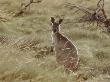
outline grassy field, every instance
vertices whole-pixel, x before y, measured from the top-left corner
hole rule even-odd
[[[78,14],[74,14],[74,10],[69,9],[65,6],[67,2],[74,4],[82,5],[86,7],[92,6],[95,7],[96,5],[96,0],[43,0],[42,3],[36,4],[36,3],[31,5],[30,10],[27,10],[27,13],[24,13],[23,16],[15,17],[13,17],[14,13],[18,12],[19,11],[21,2],[23,2],[27,3],[28,0],[0,0],[0,82],[110,82],[110,35],[105,28],[106,27],[98,27],[95,25],[89,25],[85,23],[85,25],[84,25],[80,23],[73,23],[75,22],[74,18],[80,15]],[[57,18],[64,18],[64,22],[61,26],[61,32],[70,39],[71,39],[73,43],[77,46],[79,53],[80,61],[78,70],[73,73],[67,74],[64,70],[63,66],[61,66],[57,63],[55,59],[55,55],[51,50],[51,30],[50,17],[53,16]],[[105,0],[105,9],[109,18],[109,13],[110,13],[109,9],[110,5],[109,6],[110,1],[109,0]]]

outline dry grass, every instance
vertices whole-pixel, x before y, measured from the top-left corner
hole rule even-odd
[[[33,4],[31,7],[30,11],[29,11],[22,16],[17,17],[13,17],[13,14],[19,11],[20,5],[21,0],[0,0],[0,17],[7,19],[7,21],[1,21],[0,24],[0,82],[74,82],[109,82],[110,80],[110,48],[110,34],[104,28],[85,24],[83,27],[83,24],[75,24],[74,22],[74,18],[80,14],[73,14],[74,11],[67,8],[65,8],[65,3],[69,2],[71,3],[80,4],[84,6],[94,6],[96,1],[96,0],[64,0],[43,0],[43,2],[39,4]],[[54,16],[57,18],[61,17],[65,18],[65,19],[62,25],[61,30],[63,34],[72,40],[77,47],[79,51],[80,62],[78,70],[73,73],[69,74],[65,73],[65,69],[57,63],[55,59],[55,55],[52,50],[51,37],[51,30],[49,17]],[[105,1],[106,6],[105,6],[109,17],[109,1]]]

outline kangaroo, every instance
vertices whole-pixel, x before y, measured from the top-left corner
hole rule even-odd
[[[71,71],[75,70],[78,66],[79,59],[78,54],[77,48],[75,46],[69,39],[60,33],[60,24],[62,23],[63,19],[60,19],[60,20],[56,22],[54,18],[55,17],[51,17],[52,29],[52,41],[54,46],[54,50],[56,55],[56,60],[59,64],[64,66],[64,68],[68,69],[66,70],[71,70]]]

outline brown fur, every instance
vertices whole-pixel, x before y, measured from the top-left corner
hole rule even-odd
[[[56,56],[56,60],[60,65],[64,65],[65,68],[71,70],[73,70],[77,68],[79,59],[78,54],[78,52],[76,48],[71,41],[61,34],[59,32],[59,26],[55,28],[54,23],[55,21],[55,25],[56,24],[55,20],[53,23],[52,21],[53,24],[52,29],[58,30],[55,32],[54,30],[53,33],[52,37],[54,41],[53,40],[54,44],[55,52]]]

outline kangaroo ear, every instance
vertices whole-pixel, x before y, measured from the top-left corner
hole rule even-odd
[[[54,17],[51,17],[51,22],[54,23],[55,21]]]
[[[60,19],[59,22],[59,24],[61,24],[63,20],[64,19]]]

